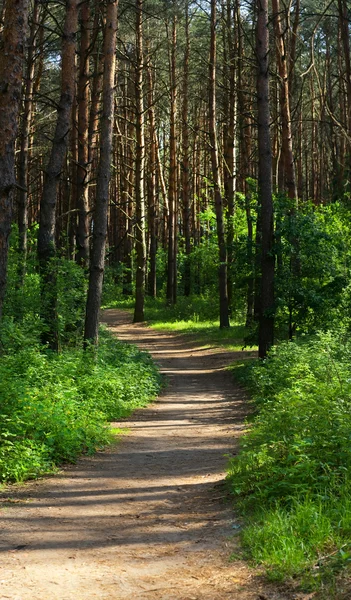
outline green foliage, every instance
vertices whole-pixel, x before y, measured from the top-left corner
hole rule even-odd
[[[334,333],[321,333],[313,338],[303,338],[296,342],[285,342],[273,350],[265,361],[252,364],[241,373],[250,387],[259,410],[243,439],[240,455],[229,462],[229,478],[234,494],[239,496],[250,525],[245,531],[243,539],[252,557],[268,567],[272,576],[280,577],[303,573],[306,578],[311,576],[310,568],[325,554],[332,554],[334,558],[344,544],[351,549],[351,485],[349,474],[351,467],[351,413],[350,409],[351,387],[350,371],[351,347],[347,333],[338,332]],[[328,568],[329,562],[322,566]]]
[[[276,200],[276,243],[275,250],[277,258],[276,285],[276,318],[277,328],[283,333],[289,326],[293,334],[302,331],[306,333],[335,326],[340,316],[338,309],[344,289],[348,281],[350,265],[350,237],[349,216],[341,205],[335,204],[316,208],[310,203],[303,203],[297,210],[291,201],[284,196],[278,196]]]
[[[50,267],[55,270],[59,336],[62,352],[57,354],[46,351],[40,343],[43,324],[40,315],[40,283],[37,268],[35,241],[36,232],[29,232],[29,250],[24,281],[21,287],[16,231],[12,235],[10,251],[8,288],[3,319],[1,323],[0,386],[0,482],[19,481],[53,471],[61,462],[74,461],[81,453],[91,453],[113,439],[106,421],[125,417],[136,407],[144,405],[157,394],[159,387],[159,376],[149,357],[134,347],[123,344],[103,331],[97,354],[82,351],[82,340],[87,283],[84,271],[73,262],[60,257],[54,259]]]
[[[96,356],[90,356],[78,349],[65,350],[61,354],[45,353],[34,347],[28,347],[0,357],[0,481],[18,481],[50,471],[65,461],[73,461],[82,453],[91,453],[108,443],[111,437],[107,424],[107,419],[119,419],[129,414],[135,407],[144,405],[157,394],[159,387],[159,376],[150,358],[135,347],[123,344],[104,332],[101,337],[100,347]]]
[[[30,346],[39,342],[43,326],[40,314],[41,299],[40,294],[40,281],[36,253],[36,241],[37,227],[35,226],[29,232],[29,248],[26,266],[26,274],[22,283],[19,276],[20,268],[17,244],[17,232],[15,227],[11,237],[8,271],[8,279],[4,309],[4,320],[1,327],[0,337],[3,348],[8,352],[15,351],[23,345]],[[60,345],[78,346],[82,341],[87,283],[84,271],[74,262],[59,256],[52,260],[50,267],[55,271],[56,289],[52,292],[57,294],[58,332]]]

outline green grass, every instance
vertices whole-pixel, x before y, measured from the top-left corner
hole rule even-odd
[[[351,482],[349,474],[351,470],[351,380],[350,376],[351,348],[348,332],[320,333],[312,338],[306,337],[298,342],[283,343],[272,351],[267,360],[240,365],[234,372],[248,387],[256,403],[257,412],[241,441],[241,453],[229,462],[228,477],[232,492],[236,497],[246,525],[241,535],[246,554],[254,563],[263,565],[269,577],[275,580],[297,578],[305,588],[314,589],[334,581],[340,571],[351,563]]]

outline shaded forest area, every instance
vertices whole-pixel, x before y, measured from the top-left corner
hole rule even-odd
[[[18,480],[51,470],[55,463],[105,444],[104,421],[124,414],[157,393],[159,378],[150,361],[135,350],[130,352],[103,333],[98,351],[100,305],[134,305],[134,322],[144,322],[147,309],[163,306],[173,318],[216,323],[230,337],[233,324],[245,326],[244,343],[258,348],[261,364],[239,369],[256,400],[258,416],[244,443],[242,455],[231,463],[229,477],[246,513],[252,514],[252,498],[258,512],[244,542],[255,559],[268,565],[272,578],[298,574],[311,587],[349,563],[351,522],[345,507],[350,506],[349,391],[351,289],[350,285],[351,103],[350,3],[346,0],[271,0],[216,0],[193,2],[189,0],[81,0],[4,0],[0,5],[0,327],[2,380],[0,470],[2,480]],[[145,384],[141,394],[128,376],[129,364]],[[104,383],[117,365],[121,371],[112,384]],[[50,417],[44,432],[39,417],[43,409]],[[289,537],[304,541],[287,551]],[[96,388],[100,390],[97,416],[90,408],[97,400]],[[56,413],[47,398],[57,392]],[[82,398],[86,425],[80,430]],[[320,536],[309,536],[312,520]],[[267,542],[277,535],[277,549]],[[266,525],[280,522],[279,531]],[[29,405],[36,414],[28,420]],[[260,550],[274,548],[273,556]]]

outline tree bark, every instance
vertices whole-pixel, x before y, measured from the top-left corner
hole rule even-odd
[[[107,231],[107,222],[109,198],[109,187],[111,175],[111,161],[114,114],[114,98],[116,55],[118,0],[110,0],[107,5],[106,21],[104,35],[104,44],[103,53],[105,57],[104,61],[100,147],[100,153],[97,177],[96,202],[93,225],[93,243],[91,256],[84,336],[85,343],[98,344],[99,313],[100,309],[105,261],[105,254]]]
[[[149,144],[150,148],[149,159],[149,183],[148,187],[149,191],[149,263],[148,286],[148,294],[155,299],[157,295],[157,286],[156,259],[158,242],[157,237],[157,223],[159,207],[159,203],[157,189],[157,170],[158,166],[157,145],[157,135],[155,121],[154,96],[154,89],[149,50],[148,48],[147,76],[148,90],[148,106],[149,128]]]
[[[256,49],[258,66],[257,83],[258,123],[258,185],[261,207],[261,272],[259,318],[259,355],[261,359],[265,357],[274,340],[274,274],[275,262],[273,252],[273,213],[272,190],[272,160],[270,126],[269,86],[269,65],[268,61],[269,49],[268,8],[268,0],[258,0],[258,17],[256,35]]]
[[[144,195],[145,157],[144,122],[143,73],[144,68],[143,53],[143,0],[136,0],[136,53],[135,76],[136,121],[136,146],[135,169],[135,192],[136,214],[135,239],[136,243],[136,276],[135,305],[133,322],[144,322],[144,315],[145,280],[146,262],[145,219],[145,199]]]
[[[32,122],[34,105],[33,96],[35,69],[35,51],[37,39],[39,12],[39,1],[35,0],[33,9],[32,20],[28,45],[27,65],[24,98],[24,108],[21,127],[20,140],[20,150],[18,164],[18,182],[20,187],[18,194],[18,205],[19,251],[18,282],[19,286],[23,286],[26,269],[27,249],[28,216],[29,154],[30,133]]]
[[[347,106],[347,114],[346,125],[349,138],[351,138],[351,67],[350,44],[349,22],[348,20],[347,1],[345,0],[338,0],[340,31],[341,40],[343,49],[345,66],[346,84]],[[351,144],[349,141],[349,163],[347,171],[348,177],[349,179],[351,175]]]
[[[287,59],[287,53],[280,13],[280,5],[279,0],[272,0],[275,36],[276,40],[276,52],[280,82],[280,107],[282,127],[282,161],[284,186],[287,192],[289,198],[297,200],[297,191],[295,171],[292,141],[291,117],[288,66]]]
[[[6,17],[2,34],[2,45],[0,53],[0,129],[1,133],[0,140],[0,320],[2,316],[3,302],[5,296],[7,277],[8,245],[12,219],[13,198],[15,187],[15,143],[18,126],[18,116],[21,97],[21,88],[28,15],[28,0],[7,0],[5,4]]]
[[[227,268],[227,255],[223,211],[223,200],[221,192],[221,184],[218,147],[216,120],[216,0],[211,0],[211,29],[210,52],[209,77],[209,131],[211,150],[212,176],[213,181],[217,228],[218,243],[219,251],[219,288],[220,310],[220,327],[225,328],[230,326],[229,319]]]
[[[191,221],[190,200],[189,162],[189,134],[188,119],[189,101],[188,97],[189,89],[189,69],[190,47],[189,22],[189,2],[187,0],[185,8],[185,46],[183,66],[183,93],[182,116],[182,149],[181,176],[182,188],[181,186],[183,218],[183,232],[185,244],[184,284],[184,295],[189,297],[191,290],[191,271],[190,266],[191,244],[191,234],[190,225]]]
[[[52,262],[56,252],[55,239],[56,209],[59,182],[67,149],[71,120],[72,105],[75,93],[75,64],[78,0],[66,0],[66,13],[62,41],[61,94],[59,102],[55,132],[48,164],[44,176],[44,184],[40,207],[40,219],[38,237],[38,253],[41,281],[41,314],[45,327],[42,338],[43,343],[47,344],[53,350],[58,350],[58,337],[56,307],[56,283],[55,268]]]
[[[238,48],[238,41],[235,35],[239,28],[239,23],[235,22],[235,11],[233,15],[232,0],[226,0],[226,20],[225,24],[228,52],[228,63],[229,89],[227,89],[226,116],[226,129],[224,137],[224,185],[227,209],[227,232],[228,276],[228,303],[231,308],[233,291],[233,277],[232,272],[234,260],[234,223],[235,203],[236,181],[236,151],[235,144],[236,128],[237,106],[236,81],[237,76],[236,63],[236,56]]]
[[[77,229],[77,252],[76,257],[77,263],[84,267],[88,267],[89,257],[89,184],[88,175],[89,153],[88,135],[89,127],[89,76],[90,32],[90,0],[86,0],[81,4],[80,11],[80,40],[79,63],[79,73],[77,97],[78,103],[78,154],[77,177],[78,218]]]
[[[172,22],[172,31],[170,61],[170,80],[171,94],[170,117],[170,155],[169,178],[168,201],[169,208],[168,215],[168,253],[167,276],[167,294],[166,292],[167,301],[172,305],[176,304],[177,290],[177,257],[176,253],[177,237],[177,221],[176,217],[177,211],[177,199],[176,195],[177,185],[177,95],[176,68],[177,23],[177,18],[174,14]]]

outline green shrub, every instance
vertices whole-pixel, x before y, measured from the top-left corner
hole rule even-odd
[[[243,536],[245,544],[254,559],[263,562],[270,567],[272,573],[289,575],[299,573],[312,566],[322,554],[337,553],[344,543],[351,549],[350,511],[351,503],[351,486],[349,473],[351,469],[351,383],[350,371],[351,345],[346,334],[319,333],[315,338],[283,343],[272,351],[265,361],[250,366],[245,375],[259,410],[242,441],[241,453],[229,462],[229,479],[233,493],[239,496],[242,507],[250,523]]]
[[[101,337],[100,346],[96,357],[75,349],[66,350],[59,354],[40,352],[38,348],[26,348],[0,357],[0,480],[4,482],[13,480],[18,481],[50,471],[62,462],[73,461],[82,453],[91,453],[111,441],[111,434],[107,425],[109,419],[119,419],[130,413],[135,407],[144,405],[157,394],[159,387],[159,375],[150,358],[135,347],[123,344],[105,332]]]

